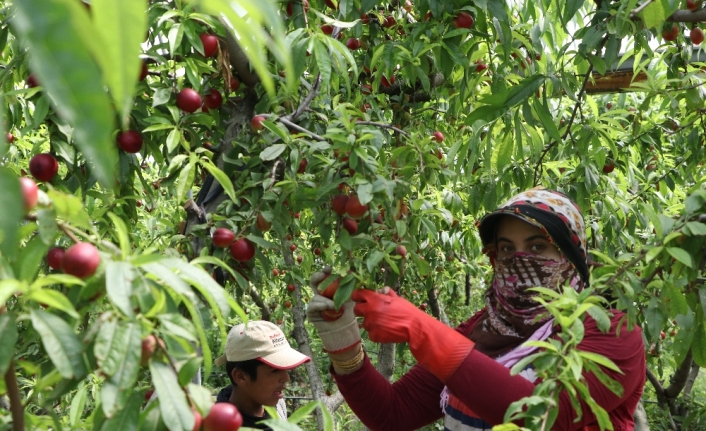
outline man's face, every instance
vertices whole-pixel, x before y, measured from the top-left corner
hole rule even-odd
[[[288,370],[282,370],[274,368],[266,364],[262,364],[257,367],[257,376],[256,380],[252,380],[246,375],[243,384],[238,384],[239,389],[251,399],[257,405],[275,406],[283,396],[283,392],[287,384],[290,380]]]

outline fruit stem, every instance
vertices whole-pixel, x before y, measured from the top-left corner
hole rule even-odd
[[[78,243],[81,242],[74,234],[70,229],[70,226],[69,226],[62,222],[57,221],[57,225],[74,243]]]
[[[57,226],[75,243],[82,242],[69,230],[72,229],[79,233],[86,235],[86,234],[60,221],[56,221]],[[33,214],[25,215],[25,219],[33,222],[37,222],[37,217]]]

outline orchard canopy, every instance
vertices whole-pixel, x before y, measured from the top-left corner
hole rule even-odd
[[[576,201],[586,217],[593,266],[592,292],[606,301],[567,297],[553,309],[568,319],[588,312],[601,322],[608,307],[619,308],[644,329],[649,371],[644,400],[652,429],[700,429],[706,420],[699,368],[706,365],[706,289],[703,285],[706,235],[704,56],[701,47],[706,11],[699,0],[498,1],[494,0],[291,0],[3,0],[1,9],[0,210],[0,376],[0,429],[189,430],[210,410],[214,393],[228,381],[213,364],[232,325],[251,318],[278,322],[295,345],[314,359],[292,381],[289,410],[305,405],[291,420],[304,429],[362,429],[331,382],[325,353],[302,312],[312,294],[307,282],[312,273],[328,263],[342,278],[334,300],[342,304],[355,288],[388,286],[449,325],[459,324],[480,307],[489,269],[475,226],[477,219],[515,193],[538,185],[563,191]],[[413,362],[406,346],[377,346],[366,340],[368,350],[386,376],[400,376]],[[552,360],[551,370],[587,366],[568,351]],[[538,397],[551,405],[552,393],[539,393]]]

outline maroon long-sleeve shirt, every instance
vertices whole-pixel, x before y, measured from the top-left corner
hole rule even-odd
[[[390,431],[414,430],[437,420],[444,415],[440,407],[440,396],[445,384],[419,365],[415,366],[399,380],[392,384],[381,376],[366,357],[362,368],[348,375],[337,375],[331,371],[346,401],[361,421],[372,430]],[[628,332],[626,321],[620,322],[625,313],[612,309],[611,329],[604,334],[599,330],[594,319],[587,315],[584,322],[585,330],[584,340],[577,346],[580,350],[598,353],[612,360],[621,370],[622,374],[605,369],[606,374],[621,384],[624,390],[622,396],[616,395],[601,383],[593,373],[583,372],[591,395],[596,402],[608,412],[615,431],[631,431],[634,427],[633,414],[642,394],[645,378],[645,354],[641,330],[636,326]],[[509,369],[474,349],[446,383],[450,391],[482,419],[493,425],[502,423],[506,410],[511,403],[532,394],[535,385],[519,375],[511,376]],[[582,402],[583,417],[575,423],[576,414],[566,393],[561,393],[559,401],[559,415],[552,430],[559,431],[580,430],[596,421],[588,405]],[[468,336],[484,311],[482,310],[455,329]]]

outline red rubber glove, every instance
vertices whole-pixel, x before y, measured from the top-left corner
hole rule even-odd
[[[397,343],[408,342],[412,353],[419,363],[443,382],[449,378],[473,349],[474,343],[458,332],[420,310],[410,302],[400,297],[387,286],[381,294],[370,290],[360,289],[354,290],[352,298],[357,304],[354,308],[354,313],[364,318],[362,326],[367,330],[372,341],[383,343]]]

